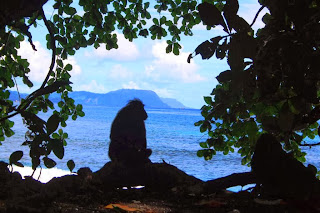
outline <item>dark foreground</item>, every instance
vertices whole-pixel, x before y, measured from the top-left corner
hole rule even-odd
[[[84,213],[113,212],[143,212],[147,213],[178,212],[228,212],[232,213],[247,212],[320,212],[320,206],[317,197],[309,199],[281,199],[277,197],[270,198],[263,197],[254,189],[233,193],[224,189],[236,185],[244,185],[255,182],[255,177],[250,173],[233,174],[227,177],[205,182],[188,175],[171,165],[165,163],[157,164],[152,163],[134,168],[125,168],[113,163],[108,163],[100,170],[94,173],[87,168],[83,168],[78,171],[78,175],[71,175],[53,179],[45,185],[31,178],[22,179],[18,173],[10,173],[5,163],[0,162],[0,212],[61,213],[71,213],[75,212]],[[142,189],[131,188],[123,190],[123,186],[136,186],[145,185]]]

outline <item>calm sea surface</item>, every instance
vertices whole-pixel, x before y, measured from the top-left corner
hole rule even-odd
[[[207,136],[199,132],[199,128],[194,126],[194,122],[201,120],[200,110],[186,109],[146,109],[149,117],[146,121],[147,139],[148,147],[154,150],[150,158],[152,162],[162,162],[162,160],[175,166],[189,174],[205,181],[232,174],[232,173],[250,171],[249,167],[241,165],[241,158],[239,154],[233,152],[226,156],[219,152],[211,161],[206,161],[202,158],[196,157],[196,152],[200,149],[199,142],[205,141]],[[63,170],[68,170],[66,164],[68,160],[73,159],[76,164],[75,171],[82,167],[89,167],[94,171],[100,169],[105,163],[109,161],[108,154],[109,135],[111,124],[119,108],[112,108],[96,106],[84,106],[85,117],[79,118],[75,121],[70,120],[64,130],[70,136],[67,140],[68,145],[65,148],[65,156],[63,160],[56,159],[52,153],[51,156],[58,163],[56,167]],[[0,147],[0,159],[7,162],[11,153],[16,150],[23,150],[25,154],[21,162],[30,167],[30,162],[28,148],[21,145],[24,140],[24,136],[26,129],[23,125],[20,117],[13,117],[15,124],[14,130],[16,134],[10,138],[7,138]],[[305,148],[309,154],[307,158],[308,163],[312,163],[320,169],[320,165],[318,153],[320,148],[316,147],[311,149]],[[47,114],[42,117],[46,118]]]

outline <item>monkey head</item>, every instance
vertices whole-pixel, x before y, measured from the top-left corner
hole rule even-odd
[[[149,117],[148,116],[144,108],[144,105],[140,99],[135,98],[135,99],[129,101],[126,107],[129,109],[127,110],[133,111],[137,118],[141,118],[141,119],[145,120]]]

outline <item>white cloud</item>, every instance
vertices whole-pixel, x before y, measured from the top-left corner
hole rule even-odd
[[[22,58],[26,58],[30,64],[29,67],[31,71],[28,75],[31,81],[38,82],[42,82],[46,76],[49,70],[49,68],[51,61],[51,55],[48,50],[47,50],[41,46],[40,42],[36,41],[33,42],[36,47],[37,51],[34,51],[28,42],[24,41],[20,43],[20,49],[18,50],[18,54],[22,56]]]
[[[74,90],[77,91],[88,91],[98,93],[103,93],[107,92],[107,89],[101,84],[99,84],[95,81],[97,80],[91,80],[91,82],[87,84],[83,84],[78,86],[77,84],[73,85]]]
[[[240,3],[238,15],[243,18],[250,24],[251,24],[256,14],[261,6],[257,1],[252,1],[252,0],[245,3]],[[263,28],[265,25],[262,21],[262,19],[263,15],[267,12],[269,12],[267,8],[264,8],[260,13],[253,27],[255,29]],[[207,31],[206,26],[201,21],[199,24],[194,26],[192,30],[194,30]],[[215,33],[219,34],[223,33],[224,35],[225,33],[222,26],[219,25],[217,26],[210,31],[213,31],[213,29]]]
[[[122,88],[127,89],[141,89],[138,85],[138,84],[132,81],[131,81],[126,84],[122,84]]]
[[[188,83],[203,81],[205,79],[197,73],[198,67],[192,60],[190,64],[186,62],[189,54],[180,50],[180,56],[176,56],[172,53],[168,54],[164,51],[167,45],[165,41],[161,42],[158,42],[153,45],[152,49],[152,53],[155,59],[153,60],[151,65],[145,66],[145,72],[147,76],[154,78],[154,80],[166,80],[164,81],[173,80],[178,80],[183,82]]]
[[[128,78],[132,76],[132,73],[127,70],[128,69],[124,67],[120,64],[115,64],[117,65],[112,66],[110,71],[108,72],[111,74],[109,74],[111,78],[116,79],[120,79],[118,78],[123,79]]]
[[[154,89],[153,91],[157,93],[158,95],[159,96],[165,98],[173,98],[173,96],[172,92],[167,89],[163,88],[161,89]]]
[[[72,71],[70,71],[71,76],[75,76],[80,75],[82,71],[81,72],[81,67],[78,65],[76,60],[74,56],[68,56],[70,57],[66,60],[64,60],[64,65],[69,64],[73,65],[72,66]]]
[[[104,58],[116,60],[121,61],[131,61],[137,59],[139,56],[139,51],[136,45],[125,38],[123,34],[115,33],[117,34],[118,42],[118,49],[116,49],[106,50],[105,45],[106,44],[102,44],[99,48],[93,50],[93,56],[99,57],[100,58]],[[86,53],[86,56],[92,56],[92,53]]]
[[[39,41],[35,41],[33,42],[36,47],[37,51],[34,51],[28,42],[24,41],[20,43],[20,49],[18,50],[18,54],[22,56],[22,58],[23,58],[27,59],[29,63],[30,73],[28,73],[30,80],[36,83],[43,82],[49,70],[49,69],[51,62],[51,53],[48,49],[43,48]],[[66,60],[64,61],[64,65],[68,64],[68,63],[72,65],[73,67],[72,71],[70,72],[71,76],[76,76],[81,74],[81,68],[77,63],[75,57],[71,56]]]
[[[240,17],[243,17],[250,25],[254,19],[255,16],[261,6],[259,3],[255,2],[253,3],[246,3],[240,4],[239,11],[238,13]],[[262,18],[265,13],[269,11],[268,10],[267,8],[264,8],[260,13],[253,27],[255,29],[263,28],[266,25],[262,22]]]

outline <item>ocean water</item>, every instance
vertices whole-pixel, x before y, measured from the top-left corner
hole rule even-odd
[[[146,121],[147,140],[148,148],[152,148],[153,152],[150,158],[152,162],[162,162],[164,161],[173,165],[187,173],[205,181],[223,177],[234,173],[250,171],[249,167],[241,165],[241,156],[237,153],[232,153],[225,155],[218,153],[212,160],[206,161],[202,158],[197,157],[196,152],[200,149],[199,142],[205,141],[207,136],[199,131],[199,128],[194,126],[195,122],[202,119],[200,114],[200,110],[190,109],[146,109],[149,117]],[[76,165],[75,171],[82,167],[89,167],[93,171],[99,170],[104,164],[110,160],[108,156],[109,135],[111,124],[119,108],[111,108],[99,106],[84,106],[85,117],[79,118],[75,121],[71,120],[67,122],[67,126],[64,130],[69,136],[65,150],[65,157],[61,160],[56,158],[53,153],[49,156],[57,161],[57,166],[53,169],[44,169],[40,178],[41,182],[46,182],[55,176],[70,174],[66,165],[67,160],[73,159]],[[5,140],[0,148],[0,159],[7,162],[12,151],[21,150],[25,153],[21,161],[27,168],[20,168],[14,167],[14,169],[25,175],[31,175],[29,153],[27,147],[21,146],[24,140],[24,135],[26,131],[26,127],[22,124],[21,117],[17,116],[13,118],[15,135]],[[308,152],[307,163],[311,163],[318,167],[320,166],[318,152],[320,148],[316,147],[311,149],[305,148]],[[43,115],[46,119],[49,115]]]

